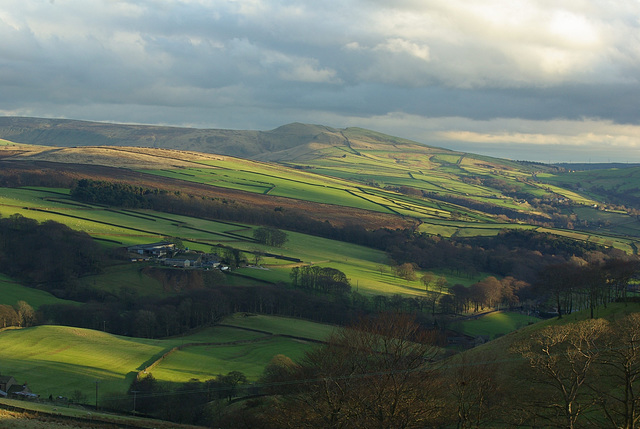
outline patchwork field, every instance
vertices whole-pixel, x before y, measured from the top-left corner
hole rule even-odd
[[[195,377],[202,381],[236,370],[244,372],[250,380],[256,380],[274,355],[283,354],[296,359],[312,346],[311,342],[280,336],[285,335],[301,336],[313,339],[321,339],[334,328],[311,322],[291,323],[290,319],[269,316],[243,317],[232,317],[227,323],[244,327],[261,326],[263,332],[223,326],[207,328],[186,336],[160,340],[152,340],[117,336],[98,331],[60,326],[41,326],[24,329],[13,329],[0,331],[0,358],[3,375],[10,374],[19,382],[28,382],[32,391],[43,397],[63,395],[69,397],[76,389],[88,396],[95,395],[95,381],[99,381],[99,388],[103,395],[123,395],[137,373],[151,365],[172,349],[179,347],[183,349],[172,353],[148,370],[161,382],[183,382]]]
[[[70,199],[68,191],[31,188],[0,188],[0,215],[7,217],[15,213],[41,221],[53,220],[85,232],[109,246],[124,246],[158,241],[167,236],[180,237],[190,249],[208,252],[218,244],[232,246],[250,253],[257,250],[300,259],[305,263],[336,268],[344,272],[351,281],[353,287],[362,293],[420,295],[424,289],[419,281],[408,281],[399,279],[393,275],[388,266],[381,274],[380,267],[389,263],[384,252],[361,246],[292,232],[288,232],[288,241],[283,248],[274,248],[255,243],[252,238],[253,226],[232,224],[141,210],[120,210],[85,204],[79,204]],[[139,266],[127,265],[118,267],[108,267],[103,274],[87,277],[79,280],[83,283],[113,292],[115,288],[127,287],[140,293],[161,293],[161,284],[141,274]],[[289,282],[290,263],[272,258],[266,258],[262,263],[268,270],[248,268],[239,270],[239,274],[271,282]]]

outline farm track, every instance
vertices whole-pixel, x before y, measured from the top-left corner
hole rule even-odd
[[[403,218],[396,215],[370,211],[362,209],[339,206],[326,203],[317,203],[282,197],[216,187],[184,180],[163,177],[122,168],[93,165],[62,163],[43,161],[29,161],[7,160],[0,160],[0,175],[22,174],[22,173],[42,175],[74,181],[84,178],[111,182],[116,181],[154,189],[162,189],[172,192],[179,192],[184,194],[231,200],[248,205],[274,209],[279,207],[292,210],[298,210],[307,216],[319,221],[327,220],[337,227],[355,223],[360,224],[367,228],[413,229],[418,223],[417,219]]]

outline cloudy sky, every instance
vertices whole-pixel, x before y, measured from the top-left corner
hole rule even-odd
[[[338,127],[360,126],[434,145],[516,159],[585,162],[640,162],[640,0],[107,0],[2,0],[0,7],[0,115],[32,116],[217,128],[268,130],[294,121]]]

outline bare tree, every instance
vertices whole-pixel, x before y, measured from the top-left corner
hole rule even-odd
[[[585,412],[594,402],[593,397],[588,390],[586,384],[593,373],[593,367],[599,356],[597,342],[607,330],[607,322],[601,319],[593,319],[581,322],[549,327],[538,331],[529,339],[515,343],[513,350],[525,358],[531,370],[530,378],[536,386],[542,388],[539,394],[529,395],[530,412],[536,417],[546,420],[547,425],[572,429]]]
[[[640,313],[632,313],[617,321],[612,323],[610,328],[605,337],[603,352],[597,361],[602,370],[602,381],[590,384],[599,398],[598,402],[613,427],[618,428],[630,429],[640,427],[640,388],[638,384],[640,380]]]
[[[498,364],[494,363],[497,356],[492,356],[476,354],[472,362],[467,353],[459,355],[459,361],[454,364],[453,369],[448,371],[448,391],[453,399],[453,406],[448,408],[454,413],[451,420],[456,422],[456,428],[462,429],[486,427],[489,422],[496,423],[496,416],[500,411],[504,401],[503,387],[497,380]]]

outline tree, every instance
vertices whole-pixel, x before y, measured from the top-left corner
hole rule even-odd
[[[262,261],[264,256],[264,252],[257,248],[253,248],[251,251],[253,261],[255,266],[259,266]]]
[[[429,285],[434,281],[436,277],[433,273],[429,272],[427,272],[421,276],[420,280],[423,285],[424,285],[426,290],[428,291],[429,289]]]
[[[300,367],[284,354],[279,354],[274,356],[264,369],[263,374],[259,381],[264,387],[267,392],[271,394],[287,393],[289,387],[286,382],[292,378],[294,374]]]
[[[182,239],[178,237],[165,236],[163,239],[165,241],[174,244],[176,249],[182,250],[186,249]]]
[[[217,381],[222,384],[226,393],[227,399],[229,401],[237,395],[237,386],[240,384],[246,384],[247,380],[246,376],[242,372],[238,371],[232,371],[225,375],[220,375],[217,377]]]
[[[556,306],[558,318],[562,318],[563,314],[571,312],[573,305],[573,295],[578,286],[579,272],[579,267],[572,263],[559,263],[546,266],[538,272],[538,281],[537,285],[538,289],[552,298]]]
[[[619,320],[612,323],[604,338],[603,352],[598,359],[598,363],[602,370],[602,378],[607,381],[590,384],[599,399],[598,403],[602,408],[607,418],[614,427],[628,429],[637,428],[640,424],[640,389],[638,385],[640,381],[640,313],[632,313]]]
[[[496,356],[489,356],[485,355],[475,356],[473,362],[470,361],[468,355],[463,353],[459,356],[460,360],[452,370],[447,370],[448,380],[448,391],[452,397],[454,406],[450,408],[455,414],[452,419],[456,421],[456,428],[461,429],[487,427],[489,421],[495,422],[495,415],[499,414],[505,401],[504,392],[497,379],[498,367]]]
[[[394,271],[397,277],[399,277],[408,281],[412,281],[416,279],[415,268],[413,264],[408,262],[394,267]]]
[[[29,327],[35,324],[36,320],[36,315],[35,311],[31,305],[24,301],[19,300],[14,307],[19,321],[20,326],[25,327]]]
[[[136,410],[145,413],[152,412],[162,408],[159,404],[162,400],[162,397],[155,397],[154,395],[164,391],[152,374],[147,374],[142,377],[136,377],[131,384],[128,391],[129,395],[135,395],[137,401],[136,406]]]
[[[573,429],[593,401],[587,389],[588,381],[593,378],[594,365],[599,358],[598,342],[607,331],[607,322],[602,319],[591,319],[586,321],[545,328],[533,334],[531,338],[515,343],[513,350],[527,360],[530,371],[529,375],[534,386],[542,389],[521,396],[528,399],[528,410],[533,417],[542,419],[551,425]]]
[[[14,308],[8,305],[0,304],[0,328],[4,328],[10,326],[19,326],[20,320]]]

